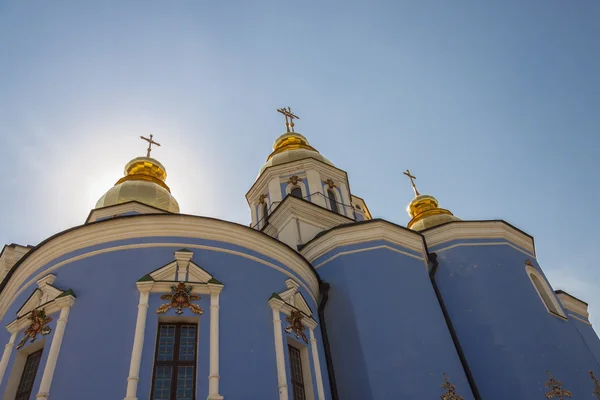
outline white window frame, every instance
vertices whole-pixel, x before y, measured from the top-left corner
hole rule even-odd
[[[332,210],[331,205],[329,199],[329,191],[331,191],[334,195],[334,199],[333,199],[337,204],[338,210],[336,214],[345,216],[345,207],[344,203],[340,200],[340,195],[339,191],[340,191],[337,187],[329,188],[329,186],[325,183],[324,185],[325,199],[327,207],[330,211],[334,212],[336,212]]]
[[[299,350],[300,354],[303,379],[305,395],[306,400],[315,400],[314,390],[313,386],[312,377],[312,370],[310,366],[310,352],[308,346],[294,339],[288,335],[287,337],[286,350],[286,354],[287,366],[291,369],[291,362],[288,351],[287,346],[291,346]]]
[[[538,270],[531,265],[526,265],[526,273],[540,299],[544,305],[548,313],[559,318],[568,319],[564,312],[553,291],[544,277]],[[541,289],[535,284],[534,278],[540,283]],[[549,299],[550,303],[549,305],[544,295]],[[543,290],[543,293],[539,290]]]
[[[42,350],[42,358],[38,366],[35,379],[36,381],[41,378],[40,370],[43,370],[42,360],[47,350],[45,347],[46,338],[42,338],[42,339],[28,345],[17,351],[13,364],[2,399],[5,400],[11,400],[15,398],[17,393],[18,387],[22,377],[28,356],[39,350]],[[35,387],[35,381],[34,382],[34,389]],[[32,390],[32,396],[34,393]]]
[[[288,183],[286,187],[286,196],[291,194],[291,190],[297,187],[301,188],[303,199],[308,201],[308,193],[305,182],[304,181],[304,177],[302,181],[299,180],[295,185],[291,183]]]

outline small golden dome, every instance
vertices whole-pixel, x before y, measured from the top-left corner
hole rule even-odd
[[[408,228],[419,231],[451,221],[459,221],[460,219],[452,214],[450,211],[439,207],[439,202],[432,196],[419,194],[410,202],[407,208],[408,213],[412,219],[408,224]]]
[[[265,168],[307,158],[313,158],[333,166],[333,163],[319,153],[316,149],[312,147],[304,136],[296,132],[287,132],[277,138],[273,146],[273,151],[269,156],[266,162],[260,170],[261,174]]]
[[[125,167],[125,176],[117,181],[114,187],[108,190],[106,194],[101,197],[96,204],[96,208],[100,208],[132,201],[136,201],[167,211],[175,213],[179,213],[179,206],[165,182],[167,176],[165,167],[155,159],[147,157],[139,157],[130,161]]]

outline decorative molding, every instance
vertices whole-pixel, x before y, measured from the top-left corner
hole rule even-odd
[[[549,314],[564,319],[568,319],[557,299],[555,294],[548,283],[543,275],[535,268],[530,265],[526,265],[526,271],[527,275],[530,280],[532,285]],[[540,283],[542,287],[543,293],[540,290],[532,277],[533,275]],[[551,303],[552,304],[548,304],[546,299],[544,298],[544,294],[545,294]],[[554,308],[557,311],[553,311]]]
[[[562,389],[563,383],[560,381],[554,379],[548,370],[547,373],[549,380],[545,382],[545,387],[551,389],[545,393],[545,397],[549,399],[552,398],[557,398],[557,400],[564,400],[565,397],[572,398],[572,394],[569,390]]]
[[[535,250],[533,238],[510,225],[504,221],[455,221],[421,231],[421,234],[425,237],[428,248],[437,251],[434,247],[438,246],[444,243],[460,240],[485,239],[497,238],[504,239],[528,252],[531,257],[535,257]]]
[[[446,391],[440,396],[442,400],[464,400],[463,398],[456,393],[456,386],[449,381],[449,377],[447,376],[445,372],[443,374],[444,379],[444,383],[440,386]]]
[[[561,304],[565,309],[573,312],[579,315],[579,319],[583,320],[584,317],[586,324],[590,322],[586,320],[589,318],[588,305],[584,302],[578,299],[563,291],[557,291],[555,293],[559,300]]]
[[[421,235],[414,231],[395,225],[384,220],[371,220],[367,222],[346,225],[327,232],[306,244],[301,250],[301,254],[305,257],[312,263],[324,255],[339,247],[360,244],[367,242],[381,240],[389,242],[396,245],[416,252],[422,255],[424,260],[426,257],[426,249]]]
[[[259,197],[259,201],[258,199],[259,204],[264,204],[265,202],[266,197],[267,199],[268,194],[261,194]]]
[[[192,303],[192,301],[200,300],[201,297],[192,293],[192,287],[187,285],[183,282],[179,282],[179,285],[171,285],[172,294],[166,294],[159,297],[163,300],[168,300],[168,303],[163,304],[157,308],[156,313],[159,314],[165,314],[170,308],[176,308],[176,314],[181,315],[183,312],[183,308],[189,308],[193,313],[201,315],[205,312],[197,305]]]
[[[323,183],[328,185],[329,189],[332,189],[337,187],[335,183],[332,179],[328,178],[327,180],[323,181]]]
[[[70,262],[104,252],[125,248],[182,245],[186,247],[206,248],[240,255],[280,270],[286,271],[266,260],[271,259],[285,266],[306,284],[314,298],[318,298],[318,279],[309,264],[292,249],[262,233],[242,225],[210,218],[177,214],[145,214],[102,221],[80,226],[56,235],[48,239],[22,259],[18,267],[13,273],[0,294],[0,308],[2,317],[11,303],[25,283],[37,270],[70,253],[83,249],[122,240],[158,237],[176,237],[221,242],[238,246],[260,253],[265,259],[249,255],[243,252],[210,246],[185,244],[185,240],[170,244],[141,244],[117,246],[106,249],[94,250],[75,256],[52,265],[46,273]]]
[[[45,336],[51,332],[51,329],[48,325],[53,319],[47,316],[44,309],[40,309],[38,310],[32,310],[28,318],[31,322],[30,326],[22,333],[25,335],[16,347],[17,349],[21,349],[29,339],[29,342],[34,342],[37,338],[38,334]]]
[[[339,252],[328,258],[313,267],[316,269],[320,268],[339,257],[352,254],[368,251],[371,251],[380,249],[384,249],[398,253],[424,262],[427,268],[427,264],[425,258],[417,256],[411,253],[405,252],[397,249],[397,248],[386,245],[381,245],[377,246],[365,247],[364,248],[346,251]]]

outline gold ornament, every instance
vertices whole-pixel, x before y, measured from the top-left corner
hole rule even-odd
[[[287,183],[290,184],[296,185],[299,181],[302,181],[302,178],[297,177],[299,176],[293,175],[295,176],[290,177]]]
[[[562,382],[554,379],[548,371],[547,372],[549,379],[544,385],[551,390],[549,392],[545,393],[545,397],[549,399],[552,398],[556,398],[559,400],[564,400],[564,397],[572,398],[572,394],[570,391],[562,389]]]
[[[156,313],[159,314],[163,314],[172,308],[176,308],[176,314],[181,315],[183,312],[183,308],[189,308],[193,313],[201,315],[203,314],[203,310],[197,305],[191,303],[192,301],[199,300],[200,296],[192,294],[192,286],[186,286],[184,282],[180,282],[177,286],[173,285],[171,286],[172,294],[166,294],[159,297],[163,300],[168,300],[169,302],[164,304],[157,308]]]
[[[336,187],[336,185],[332,179],[328,179],[323,183],[325,183],[330,187],[328,188],[332,189]]]
[[[303,316],[301,311],[296,310],[292,310],[290,316],[286,317],[286,322],[290,323],[285,328],[285,332],[289,334],[293,332],[295,333],[296,338],[302,338],[306,344],[308,343],[308,339],[304,333],[305,326],[302,322]]]
[[[25,344],[25,342],[29,339],[30,342],[34,342],[36,339],[38,334],[47,335],[51,332],[51,328],[47,324],[52,321],[53,318],[47,317],[44,309],[38,310],[33,309],[31,313],[28,318],[31,322],[30,326],[24,331],[25,337],[21,341],[16,347],[18,349],[22,348]]]
[[[600,398],[600,385],[594,375],[593,371],[590,370],[589,373],[595,385],[593,393],[599,400]]]
[[[449,382],[449,381],[448,377],[444,371],[443,375],[444,379],[445,382],[440,386],[446,391],[439,397],[443,400],[464,400],[463,398],[456,393],[456,386]]]

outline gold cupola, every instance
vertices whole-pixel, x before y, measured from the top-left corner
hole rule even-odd
[[[411,175],[409,170],[403,173],[408,176],[411,181],[415,197],[409,204],[407,208],[407,212],[411,218],[407,226],[410,229],[417,231],[421,231],[447,222],[456,221],[460,221],[460,218],[456,217],[448,210],[439,207],[439,202],[435,197],[428,195],[421,195],[418,191],[414,183],[415,176]]]
[[[165,167],[157,160],[149,157],[151,151],[150,146],[157,143],[152,140],[152,134],[149,139],[141,137],[149,142],[148,152],[146,157],[138,157],[130,161],[125,167],[124,176],[97,201],[96,208],[100,208],[128,202],[135,201],[170,212],[179,213],[179,206],[176,200],[170,193],[170,189],[165,182],[167,175]]]
[[[308,158],[313,158],[333,166],[333,163],[323,156],[313,147],[309,143],[306,137],[294,131],[293,119],[299,119],[296,115],[292,114],[290,109],[281,108],[276,110],[286,116],[286,124],[287,132],[279,136],[275,141],[273,145],[273,151],[268,157],[266,163],[261,167],[260,174],[268,167]]]

